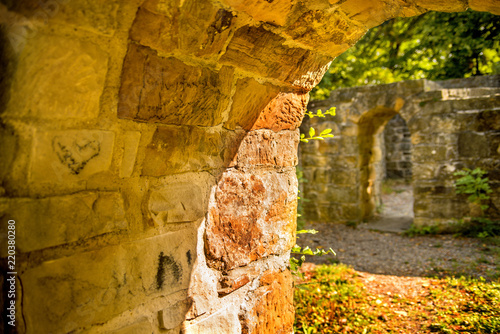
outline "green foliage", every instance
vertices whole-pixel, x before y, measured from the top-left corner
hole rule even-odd
[[[318,256],[326,255],[332,253],[330,254],[337,255],[331,248],[326,251],[323,249],[318,249],[314,250],[314,251],[307,246],[303,248],[295,244],[291,251],[292,254],[300,255],[300,258],[292,257],[290,259],[290,267],[292,274],[298,277],[302,276],[299,271],[300,268],[305,261],[306,260],[305,255]],[[315,230],[299,230],[295,233],[300,234],[314,234],[319,233]]]
[[[316,130],[312,127],[311,127],[308,132],[309,137],[306,138],[305,134],[301,134],[300,137],[301,142],[309,142],[309,140],[323,140],[326,138],[331,138],[335,136],[332,133],[331,135],[332,129],[326,129],[317,135],[316,134]],[[315,113],[308,111],[304,114],[311,118],[318,117],[326,117],[326,115],[330,115],[335,116],[336,107],[332,107],[324,113],[319,109],[316,113]]]
[[[423,285],[421,280],[414,285],[405,286],[405,295],[385,293],[379,290],[379,294],[369,292],[360,281],[355,271],[344,265],[324,265],[316,267],[313,273],[308,273],[308,280],[298,284],[299,288],[295,290],[294,300],[296,311],[294,333],[405,333],[418,331],[420,333],[500,333],[500,282],[487,282],[483,279],[454,278],[434,279],[426,279]]]
[[[500,73],[500,17],[489,13],[470,11],[451,13],[429,12],[423,15],[409,18],[396,18],[370,30],[355,46],[334,60],[321,82],[310,94],[316,99],[326,98],[331,90],[343,87],[350,87],[371,84],[380,84],[426,78],[430,80],[442,80]]]
[[[374,322],[375,318],[371,316],[363,309],[356,308],[357,303],[362,302],[365,296],[364,292],[360,284],[351,279],[356,275],[351,269],[344,265],[324,265],[316,268],[314,275],[314,280],[299,285],[299,289],[296,289],[294,298],[296,311],[295,325],[294,329],[296,333],[342,333],[342,329],[347,325],[354,326],[358,329],[364,327],[370,323]]]
[[[483,176],[488,173],[479,168],[476,168],[473,170],[466,168],[453,174],[455,176],[462,176],[455,181],[456,193],[459,194],[467,194],[469,198],[467,198],[470,203],[475,203],[480,205],[482,210],[486,210],[488,207],[488,205],[482,203],[487,200],[489,200],[490,196],[488,196],[492,191],[489,185],[489,179]]]
[[[411,237],[429,235],[434,235],[438,234],[439,230],[438,226],[434,225],[424,226],[417,226],[412,224],[410,228],[406,232],[405,230],[404,235]]]
[[[305,255],[319,256],[331,253],[335,255],[335,253],[331,248],[327,251],[320,249],[312,250],[308,247],[302,248],[296,244],[292,249],[290,253],[301,256],[298,258],[292,256],[290,259],[290,267],[292,274],[298,277],[301,277],[299,270],[305,260]],[[316,136],[316,130],[311,127],[308,133],[309,137],[305,139],[305,134],[301,134],[300,138],[301,142],[309,142],[309,140],[322,140],[333,137],[332,129],[326,129]],[[318,232],[314,230],[301,230],[305,222],[304,221],[301,216],[301,212],[303,212],[302,204],[300,202],[301,198],[298,196],[299,203],[298,206],[298,213],[297,215],[298,219],[297,228],[299,228],[297,234],[309,233],[314,234]],[[310,111],[306,111],[305,115],[309,116],[310,118],[317,117],[326,117],[326,115],[335,116],[336,107],[332,107],[324,113],[319,109],[314,113]],[[299,182],[303,181],[303,174],[301,170],[297,168],[297,175]]]
[[[456,234],[460,236],[480,238],[483,239],[493,237],[500,237],[500,221],[496,221],[483,217],[472,217],[469,219],[464,219],[459,221],[456,225],[454,229]]]

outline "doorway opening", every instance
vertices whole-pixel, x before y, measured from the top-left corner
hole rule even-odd
[[[358,141],[360,149],[361,206],[363,220],[370,222],[366,227],[398,232],[409,229],[413,221],[413,208],[412,167],[411,157],[412,149],[410,132],[405,120],[394,109],[378,107],[361,116],[359,124],[359,134]]]

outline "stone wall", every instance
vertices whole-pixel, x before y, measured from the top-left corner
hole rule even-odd
[[[311,126],[319,129],[332,128],[335,137],[329,140],[301,145],[301,160],[304,176],[309,182],[304,184],[303,196],[311,201],[305,204],[306,219],[317,221],[340,222],[365,220],[371,217],[380,201],[380,185],[385,151],[381,134],[388,121],[397,115],[408,125],[411,141],[402,143],[411,146],[412,179],[414,195],[414,223],[418,226],[436,224],[444,226],[469,213],[466,197],[455,194],[453,173],[465,167],[472,168],[479,167],[487,171],[493,191],[486,214],[494,218],[500,217],[500,108],[500,76],[434,82],[426,80],[402,82],[388,85],[360,87],[333,91],[328,100],[311,102],[307,108],[313,110],[337,107],[337,115],[332,118],[311,119],[303,123],[304,131]]]
[[[311,88],[319,82],[330,61],[354,44],[368,29],[396,16],[413,16],[431,10],[462,11],[470,8],[500,13],[500,7],[488,0],[433,2],[380,1],[214,0],[82,0],[2,0],[0,4],[0,112],[1,116],[0,189],[2,291],[6,292],[7,266],[7,221],[16,221],[16,299],[3,294],[3,306],[16,301],[16,328],[2,318],[3,331],[25,333],[222,333],[291,333],[293,320],[292,279],[287,268],[289,251],[295,239],[296,177],[298,130]],[[357,164],[348,157],[345,164]]]
[[[410,132],[406,123],[402,117],[397,113],[386,125],[383,133],[384,135],[384,142],[385,170],[384,177],[390,179],[398,179],[411,180],[412,171],[411,154],[411,147]]]

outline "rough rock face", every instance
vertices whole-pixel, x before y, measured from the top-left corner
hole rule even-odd
[[[319,129],[331,127],[335,136],[331,141],[301,145],[302,166],[308,183],[304,184],[304,198],[315,199],[305,205],[307,219],[321,221],[358,221],[371,216],[380,201],[380,182],[386,174],[397,172],[402,173],[412,173],[411,180],[414,192],[414,223],[418,225],[440,224],[443,228],[469,213],[466,197],[455,194],[453,173],[465,167],[472,168],[479,167],[488,172],[492,193],[487,214],[492,217],[500,217],[500,176],[498,172],[500,160],[498,127],[500,90],[499,75],[434,82],[425,80],[404,82],[382,86],[351,88],[334,91],[328,101],[311,101],[310,109],[337,107],[337,114],[334,118],[314,119],[307,123]],[[411,169],[406,169],[408,161],[404,156],[394,157],[384,165],[384,138],[382,130],[395,114],[407,122],[408,139],[400,144],[411,154]],[[393,137],[398,135],[404,139],[404,132],[402,128],[398,133],[391,132]],[[395,162],[406,168],[395,169]],[[348,164],[351,158],[354,164]]]
[[[291,332],[293,317],[291,302],[292,282],[286,269],[295,231],[296,182],[294,169],[297,162],[298,131],[307,101],[307,92],[319,82],[330,61],[356,42],[369,28],[395,16],[414,16],[429,10],[462,11],[468,7],[500,14],[498,3],[488,0],[452,1],[409,1],[187,0],[77,1],[55,0],[5,1],[0,6],[0,120],[0,214],[3,222],[16,221],[16,330],[21,333],[55,332],[120,333],[240,333]],[[485,156],[487,139],[472,129],[460,137],[462,155],[478,150]],[[342,211],[356,217],[357,206],[344,206]],[[341,162],[348,166],[357,166],[351,155]],[[5,237],[7,223],[1,223],[0,231]],[[466,146],[472,138],[480,147]],[[7,255],[7,247],[1,247],[2,258]],[[13,330],[5,322],[5,331]],[[488,124],[488,114],[481,124]],[[331,196],[341,196],[333,189]]]

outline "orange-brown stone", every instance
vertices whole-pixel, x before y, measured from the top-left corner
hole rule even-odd
[[[299,141],[299,131],[285,131],[275,132],[271,130],[255,130],[246,134],[241,143],[237,154],[233,161],[238,167],[253,166],[274,166],[287,167],[296,166],[298,162],[297,153]]]
[[[247,78],[243,79],[239,79],[236,83],[236,91],[233,97],[233,101],[228,119],[224,124],[224,127],[232,130],[240,127],[246,130],[250,130],[258,118],[261,112],[266,106],[267,103],[279,93],[280,88],[270,84],[262,84],[251,78]]]
[[[224,173],[219,181],[215,195],[215,201],[209,205],[209,212],[207,221],[205,250],[208,264],[213,268],[221,270],[230,270],[272,254],[281,254],[289,250],[293,245],[295,238],[296,186],[296,182],[289,182],[295,179],[293,170],[282,173],[271,171],[263,171],[253,174],[235,170],[231,170]]]
[[[309,93],[281,93],[276,97],[270,101],[262,112],[252,128],[252,130],[259,129],[272,129],[273,131],[288,130],[293,130],[298,128],[302,122],[309,98]]]
[[[288,334],[293,332],[294,313],[293,300],[293,279],[291,273],[287,271],[278,272],[270,270],[264,273],[260,281],[262,285],[255,292],[255,303],[251,310],[248,311],[242,321],[242,333],[248,334],[265,333]]]

